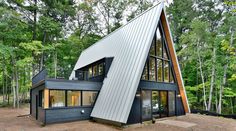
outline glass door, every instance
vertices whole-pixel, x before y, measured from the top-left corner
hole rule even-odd
[[[175,91],[168,91],[168,104],[169,112],[169,116],[173,116],[176,114],[175,111],[176,113],[175,109],[176,105],[175,107],[175,98],[176,94],[175,96]]]
[[[160,108],[159,110],[160,107],[160,103],[159,105],[160,101],[160,98],[159,91],[152,91],[152,111],[153,117],[158,118],[160,117]]]
[[[147,90],[143,90],[142,93],[142,119],[143,121],[148,120],[150,120],[152,118],[151,105],[151,91]]]
[[[168,102],[167,98],[168,94],[167,96],[167,91],[160,91],[160,117],[167,117],[168,115]]]

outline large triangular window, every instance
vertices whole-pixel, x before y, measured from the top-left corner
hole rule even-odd
[[[142,76],[142,80],[147,80],[151,81],[164,82],[172,83],[174,82],[173,75],[172,64],[169,53],[165,38],[163,34],[162,28],[163,27],[159,26],[156,31],[152,43],[149,53],[144,69]]]

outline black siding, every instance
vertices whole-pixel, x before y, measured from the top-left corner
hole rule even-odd
[[[127,124],[141,123],[141,114],[142,116],[141,111],[141,98],[140,93],[138,96],[136,95],[133,103],[132,106],[128,119]]]
[[[51,109],[45,109],[46,113],[46,121],[45,123],[47,124],[52,123],[63,122],[79,120],[86,120],[90,119],[90,115],[92,110],[92,107],[74,107],[70,108],[59,108],[55,109],[57,108]],[[84,110],[84,113],[83,113],[80,111]]]
[[[44,89],[45,87],[45,85],[43,84],[38,87],[31,89],[31,94],[30,98],[31,96],[31,101],[30,106],[31,104],[30,108],[31,106],[31,115],[36,118],[36,96],[36,94],[37,96],[39,91]],[[44,122],[45,116],[44,110],[40,107],[37,106],[38,108],[38,120],[42,122]]]

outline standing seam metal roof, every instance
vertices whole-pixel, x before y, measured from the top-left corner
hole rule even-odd
[[[110,68],[106,78],[104,79],[102,88],[96,102],[91,115],[92,117],[104,119],[113,121],[121,123],[126,123],[130,112],[131,108],[142,73],[150,47],[152,42],[151,42],[153,37],[160,18],[161,12],[165,3],[161,2],[154,6],[137,17],[124,26],[123,26],[82,52],[73,70],[75,70],[91,63],[102,58],[107,57],[114,57],[113,61]],[[71,78],[75,75],[73,71],[70,77]]]

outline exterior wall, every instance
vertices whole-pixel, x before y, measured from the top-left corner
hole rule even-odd
[[[31,108],[30,106],[31,110],[31,115],[36,118],[36,95],[40,96],[38,95],[40,94],[38,94],[41,89],[42,91],[45,87],[45,85],[43,84],[38,87],[31,89],[31,97],[30,95],[31,99],[31,104],[30,102]],[[38,120],[44,122],[45,114],[44,109],[41,109],[43,108],[37,106],[38,108]]]
[[[38,121],[45,123],[45,111],[42,107],[38,107]]]
[[[86,120],[90,119],[90,115],[93,107],[68,107],[64,108],[53,108],[45,109],[46,113],[46,117],[45,122],[47,124],[51,123],[64,122],[78,120]],[[82,113],[82,110],[84,110],[84,113]]]
[[[139,90],[136,94],[131,110],[129,116],[127,123],[128,124],[140,123],[142,122],[141,119],[142,121],[141,117],[142,119],[141,108],[141,97],[140,92]]]
[[[138,92],[137,92],[131,109],[127,123],[128,124],[141,123],[142,121],[142,99],[140,93],[141,90],[154,90],[171,91],[176,91],[176,94],[179,94],[178,88],[176,83],[161,83],[149,81],[141,80],[140,81],[138,89]],[[182,102],[181,97],[176,97],[176,116],[183,115],[185,114],[184,108]]]

